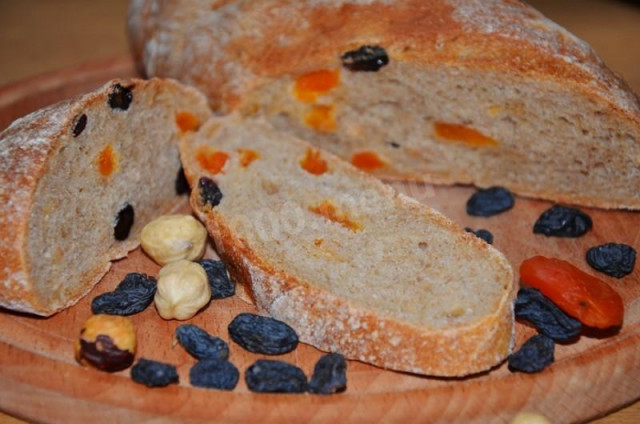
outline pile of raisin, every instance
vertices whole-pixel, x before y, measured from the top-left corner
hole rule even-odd
[[[343,66],[351,71],[356,71],[375,72],[389,63],[389,58],[385,50],[379,46],[364,45],[356,50],[348,51],[341,56],[342,64]]]
[[[577,209],[558,205],[556,205],[542,213],[534,225],[533,232],[537,234],[543,234],[547,236],[566,237],[574,238],[582,236],[592,229],[592,220],[587,214]]]
[[[232,296],[235,294],[235,284],[229,277],[226,266],[224,262],[217,260],[205,259],[198,262],[204,269],[207,274],[208,279],[211,291],[211,299],[220,299]]]
[[[132,315],[143,311],[150,305],[156,292],[157,283],[155,278],[139,273],[128,273],[114,291],[101,294],[93,299],[91,306],[93,314],[124,315]]]
[[[272,318],[248,313],[241,313],[228,326],[229,334],[232,340],[250,352],[271,355],[277,355],[286,353],[292,351],[298,345],[298,337],[296,333],[290,326],[283,322]]]
[[[179,381],[179,377],[175,366],[160,362],[141,358],[131,369],[131,376],[132,380],[138,383],[143,384],[149,387],[164,387],[170,384],[177,384]]]
[[[515,311],[515,317],[529,322],[542,334],[557,342],[566,342],[575,339],[580,335],[582,328],[582,324],[577,320],[569,316],[561,310],[549,299],[542,294],[539,290],[528,287],[523,287],[518,292],[514,307]]]
[[[487,189],[480,189],[469,198],[466,205],[466,210],[469,215],[487,217],[495,215],[506,211],[514,207],[515,199],[512,193],[504,187],[492,187]]]
[[[204,330],[192,324],[185,324],[179,326],[176,330],[176,337],[178,341],[187,352],[199,360],[213,359],[221,361],[226,361],[229,356],[229,348],[227,343],[223,340],[217,337],[211,335]]]
[[[601,245],[588,249],[586,259],[589,265],[596,270],[610,276],[617,278],[621,278],[631,273],[634,268],[636,257],[636,252],[634,248],[628,245],[615,243],[609,243]]]

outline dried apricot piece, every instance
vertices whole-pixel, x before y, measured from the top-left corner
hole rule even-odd
[[[318,70],[301,75],[296,79],[293,91],[295,98],[302,102],[311,103],[315,102],[318,96],[329,92],[339,84],[339,71],[327,70]]]
[[[382,168],[387,165],[380,158],[376,153],[368,151],[364,151],[355,154],[352,156],[351,163],[355,166],[362,170],[370,172]]]
[[[309,207],[309,210],[328,219],[329,220],[339,224],[348,229],[354,231],[358,231],[363,228],[357,223],[348,218],[345,214],[338,213],[336,207],[329,200],[325,200],[317,206],[313,207]]]
[[[520,267],[520,277],[523,284],[538,289],[567,314],[577,319],[585,325],[598,328],[616,327],[622,325],[624,312],[624,306],[620,295],[606,283],[584,272],[568,262],[560,259],[536,256],[524,261]]]
[[[249,149],[243,150],[245,149],[239,149],[238,152],[240,155],[240,162],[241,166],[246,168],[247,167],[253,162],[259,158],[260,158],[260,154],[254,150]]]
[[[314,105],[310,111],[307,114],[305,118],[305,123],[310,127],[319,132],[334,132],[337,128],[335,117],[334,107],[329,105]]]
[[[452,124],[440,122],[435,122],[434,127],[436,136],[444,140],[462,142],[470,146],[477,147],[489,147],[496,146],[500,143],[496,140],[487,136],[476,130],[459,124]]]
[[[189,112],[178,112],[175,118],[176,124],[181,131],[184,132],[194,131],[198,130],[200,124],[198,118],[193,114]]]
[[[115,172],[118,166],[118,156],[111,144],[109,144],[101,151],[96,160],[96,164],[99,172],[103,177],[108,177]]]
[[[202,168],[206,170],[212,174],[216,174],[220,173],[228,160],[229,156],[226,152],[219,151],[209,146],[200,146],[196,152],[196,158]]]
[[[305,157],[301,160],[300,164],[303,169],[312,174],[317,175],[322,175],[328,171],[328,165],[326,161],[320,157],[320,151],[312,148],[308,148]]]

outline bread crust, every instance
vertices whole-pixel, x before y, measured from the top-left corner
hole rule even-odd
[[[466,233],[446,217],[411,198],[397,193],[374,178],[354,168],[355,172],[362,173],[372,185],[380,185],[385,196],[396,198],[398,207],[408,208],[412,215],[427,215],[434,226],[460,234],[460,241],[470,248],[484,251],[491,266],[500,270],[501,280],[493,283],[503,285],[503,291],[495,309],[475,322],[444,329],[420,327],[385,316],[358,304],[341,298],[330,292],[283,270],[277,269],[253,250],[216,209],[204,204],[197,189],[192,190],[190,201],[195,214],[206,226],[215,243],[217,253],[225,262],[233,279],[242,286],[259,311],[288,323],[296,330],[301,340],[325,351],[342,353],[348,358],[399,371],[438,376],[462,376],[486,371],[506,358],[513,346],[513,311],[514,281],[513,272],[507,260],[495,249],[471,234]],[[192,152],[188,137],[180,141],[181,154],[187,178],[194,188],[202,173],[191,158]],[[209,121],[208,128],[222,128],[224,120]],[[323,152],[323,158],[331,162],[340,161],[336,156]],[[225,118],[233,122],[234,116]],[[235,124],[243,125],[239,119]]]
[[[212,5],[195,0],[133,0],[129,16],[129,29],[133,49],[149,75],[174,77],[198,87],[209,97],[214,108],[227,113],[241,101],[244,93],[262,80],[288,74],[297,74],[326,67],[335,67],[337,58],[344,52],[366,44],[382,45],[394,60],[423,64],[437,64],[557,82],[581,93],[612,113],[620,114],[640,126],[640,103],[626,83],[609,69],[589,45],[520,0],[218,0]]]
[[[62,294],[63,301],[55,305],[39,294],[30,273],[31,265],[27,245],[30,220],[33,206],[36,201],[35,195],[40,179],[49,172],[48,161],[67,144],[77,117],[85,111],[104,106],[114,84],[129,86],[135,85],[137,89],[152,90],[158,92],[165,90],[175,90],[186,96],[192,96],[194,104],[207,111],[204,98],[195,90],[181,85],[175,81],[154,78],[148,81],[139,79],[113,80],[93,92],[44,108],[17,120],[0,134],[0,256],[3,261],[0,271],[0,306],[13,310],[47,316],[73,305],[97,284],[110,267],[112,262],[107,261],[80,278],[85,282],[73,290],[67,286]],[[106,254],[111,260],[123,258],[140,244],[138,240],[127,240],[112,247]]]

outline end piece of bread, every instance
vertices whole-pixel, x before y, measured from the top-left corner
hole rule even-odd
[[[166,2],[135,0],[129,17],[133,45],[149,75],[174,77],[200,88],[208,95],[211,105],[221,111],[239,110],[245,115],[265,115],[274,125],[359,165],[380,177],[443,183],[469,183],[481,186],[502,185],[519,194],[587,206],[640,209],[640,105],[629,87],[605,65],[600,57],[584,42],[519,0],[337,0],[333,1],[297,0],[224,1],[211,5],[192,0]],[[375,72],[353,70],[354,57],[368,57],[357,51],[364,46],[380,47],[389,61]],[[310,75],[323,72],[336,73],[322,81],[311,81]]]
[[[184,131],[207,119],[211,115],[205,98],[199,93],[174,81],[154,79],[148,80],[113,80],[94,92],[35,112],[16,121],[0,135],[0,255],[3,263],[0,269],[0,306],[19,311],[45,315],[50,315],[75,303],[94,286],[109,268],[111,260],[121,258],[138,245],[140,230],[150,218],[173,208],[179,203],[175,182],[181,168],[177,143]],[[180,129],[176,120],[179,113],[186,122]]]
[[[441,214],[401,194],[369,175],[328,153],[313,149],[309,144],[277,130],[264,121],[243,121],[232,115],[227,118],[213,118],[199,132],[181,139],[180,150],[186,174],[193,187],[191,201],[194,211],[206,225],[215,242],[218,253],[227,263],[234,279],[245,286],[260,311],[288,323],[297,331],[301,340],[323,350],[342,353],[347,357],[391,369],[438,376],[462,376],[486,370],[502,361],[512,348],[513,324],[512,297],[514,289],[512,270],[504,256],[491,246],[463,230]],[[218,205],[205,199],[216,199],[213,185],[200,189],[201,177],[213,179],[223,195]]]

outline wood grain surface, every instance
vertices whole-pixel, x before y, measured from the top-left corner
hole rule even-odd
[[[158,267],[137,250],[128,259],[117,262],[104,280],[80,304],[47,320],[4,312],[0,316],[0,410],[29,421],[62,422],[112,421],[117,422],[163,422],[172,419],[187,422],[305,422],[508,422],[516,411],[540,411],[557,423],[585,421],[640,398],[640,271],[622,280],[606,279],[624,296],[627,308],[625,325],[619,334],[608,338],[582,337],[579,343],[558,347],[557,361],[548,371],[532,376],[509,373],[504,366],[476,378],[460,380],[432,379],[385,371],[352,361],[349,365],[349,390],[344,394],[330,397],[258,395],[250,394],[242,383],[232,394],[193,389],[188,386],[188,371],[194,361],[178,347],[172,347],[172,333],[178,323],[162,321],[152,308],[134,317],[140,335],[140,355],[178,364],[182,385],[153,391],[131,383],[126,372],[110,375],[76,366],[71,346],[83,321],[90,315],[88,300],[114,286],[128,270],[156,273]],[[400,189],[436,207],[462,224],[493,231],[497,247],[505,252],[516,269],[523,258],[538,253],[566,258],[591,273],[583,258],[586,248],[605,241],[618,241],[640,247],[640,216],[634,213],[589,211],[595,222],[594,231],[579,240],[550,239],[530,233],[533,221],[549,203],[520,199],[512,212],[488,219],[467,217],[463,206],[472,189],[459,187],[451,188],[397,185]],[[640,92],[640,54],[637,41],[640,35],[640,11],[625,4],[593,0],[530,2],[593,44],[610,64]],[[93,64],[71,70],[66,69],[0,89],[0,127],[29,110],[102,84],[109,77],[130,75],[135,71],[126,56],[123,31],[114,37],[95,38],[121,44],[106,46],[103,51],[121,53],[124,59]],[[122,30],[123,1],[6,1],[0,2],[0,22],[16,27],[14,17],[35,4],[56,3],[56,21],[32,21],[31,28],[49,25],[50,32],[37,28],[51,42],[55,33],[87,30],[93,24],[106,34]],[[82,54],[71,54],[77,45],[58,44],[34,57],[25,56],[15,68],[6,54],[6,27],[0,30],[0,81],[11,81],[20,76],[62,67],[96,57]],[[226,324],[237,313],[252,307],[236,299],[217,301],[192,321],[227,340]],[[305,345],[282,358],[298,364],[309,374],[320,352]],[[603,424],[640,422],[640,403],[636,403],[596,422]],[[232,344],[231,358],[241,371],[259,356],[246,353]],[[29,38],[28,21],[24,34],[13,28],[13,43],[28,49],[39,40]],[[518,342],[531,333],[528,327],[518,326]],[[0,423],[22,422],[5,415],[0,415]],[[90,54],[101,51],[96,45]],[[72,19],[60,11],[70,11]]]

